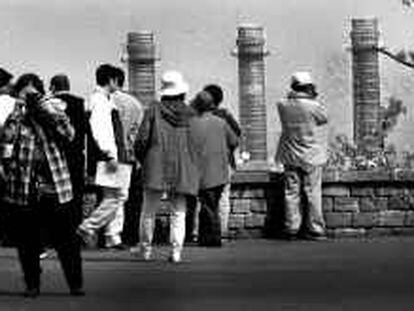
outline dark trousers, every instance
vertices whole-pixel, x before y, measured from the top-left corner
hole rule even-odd
[[[219,203],[220,199],[223,189],[224,185],[216,187],[200,190],[199,194],[199,198],[201,206],[199,217],[199,237],[198,241],[200,246],[221,246],[221,224],[219,210]]]
[[[70,289],[81,288],[83,285],[81,251],[80,239],[76,233],[78,218],[73,202],[62,205],[58,204],[54,198],[42,198],[39,202],[31,206],[23,208],[18,206],[10,206],[9,221],[9,231],[14,241],[17,248],[19,260],[23,271],[25,282],[28,289],[40,288],[40,270],[39,251],[41,247],[41,228],[46,228],[51,244],[56,250],[68,285]]]

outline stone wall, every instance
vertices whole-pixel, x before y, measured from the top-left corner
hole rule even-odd
[[[377,235],[414,234],[414,172],[406,171],[393,172],[385,171],[357,171],[353,172],[325,172],[323,182],[323,209],[329,235],[335,237]],[[254,172],[242,172],[235,175],[233,180],[231,196],[231,212],[229,220],[230,236],[236,238],[255,237],[277,237],[283,227],[283,175]]]
[[[387,172],[359,171],[357,172],[325,172],[323,182],[323,209],[329,235],[335,237],[354,237],[377,235],[414,234],[414,171]],[[283,199],[283,174],[249,171],[238,172],[233,176],[231,194],[231,209],[229,217],[229,238],[274,238],[279,236],[283,227],[284,204]],[[165,208],[157,218],[157,228],[154,239],[159,242],[168,242],[168,212]],[[132,223],[126,222],[126,228],[130,228],[125,234],[124,238],[132,243],[137,241],[137,233],[138,220]],[[95,196],[91,194],[85,197],[85,212],[86,216],[92,209],[95,202]],[[127,215],[138,214],[135,205],[128,209]]]

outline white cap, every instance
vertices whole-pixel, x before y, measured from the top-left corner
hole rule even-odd
[[[168,71],[163,74],[161,81],[161,88],[160,92],[161,96],[174,96],[188,93],[189,89],[189,85],[185,82],[183,77],[182,74],[176,71]]]
[[[297,72],[292,75],[291,82],[293,83],[297,83],[301,85],[315,84],[314,83],[310,73],[305,71],[301,71],[303,72]]]

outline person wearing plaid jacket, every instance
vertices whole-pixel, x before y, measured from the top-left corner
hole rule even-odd
[[[44,95],[43,83],[36,74],[25,74],[18,79],[15,88],[19,103],[6,121],[1,139],[2,158],[1,163],[5,172],[6,180],[5,193],[3,199],[9,210],[9,232],[16,245],[26,285],[25,295],[34,298],[40,293],[40,275],[39,250],[41,245],[40,228],[44,227],[48,229],[52,238],[52,245],[57,251],[70,291],[71,295],[83,295],[83,287],[80,247],[80,239],[76,234],[75,209],[72,203],[73,195],[71,179],[63,149],[74,137],[74,130],[65,114],[55,108],[53,104]]]

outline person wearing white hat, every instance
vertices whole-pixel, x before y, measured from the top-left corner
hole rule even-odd
[[[322,210],[321,194],[322,166],[327,161],[326,140],[326,125],[328,119],[325,107],[316,100],[318,94],[310,72],[297,72],[291,78],[291,89],[286,98],[280,101],[277,105],[282,127],[282,131],[276,155],[276,162],[283,164],[285,171],[285,225],[284,232],[286,237],[290,239],[299,236],[307,239],[318,240],[325,238],[325,225]]]
[[[168,71],[162,76],[160,93],[161,101],[156,101],[145,111],[143,120],[139,130],[135,146],[136,157],[142,165],[144,194],[140,222],[140,247],[131,249],[132,252],[142,252],[144,260],[150,260],[152,253],[152,244],[156,212],[161,208],[163,201],[168,201],[171,208],[170,229],[170,239],[172,246],[170,261],[175,263],[180,262],[184,242],[185,234],[186,195],[196,195],[198,191],[198,176],[196,148],[192,146],[190,131],[190,120],[193,116],[192,110],[184,101],[189,88],[182,75],[176,71]]]

